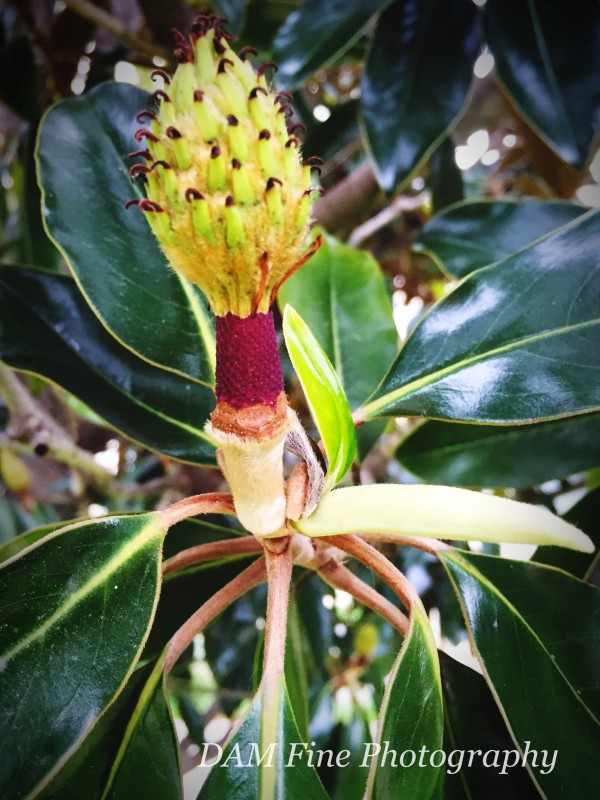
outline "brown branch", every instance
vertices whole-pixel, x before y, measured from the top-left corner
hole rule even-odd
[[[333,546],[338,548],[355,557],[369,567],[385,582],[389,585],[409,611],[415,603],[421,602],[413,586],[399,570],[380,552],[357,536],[353,535],[338,535],[329,537],[320,537],[321,541],[324,541]]]
[[[185,650],[191,643],[196,635],[209,625],[213,620],[242,595],[266,580],[266,569],[265,558],[261,557],[254,562],[207,600],[179,629],[171,639],[165,651],[163,667],[165,673],[169,672]]]
[[[120,20],[88,0],[65,0],[65,4],[73,11],[96,25],[105,29],[129,48],[151,58],[158,56],[167,61],[173,60],[171,53],[159,46],[140,38],[129,30]]]
[[[177,570],[199,563],[224,557],[263,553],[263,546],[254,536],[245,536],[238,539],[231,539],[198,545],[181,551],[163,563],[163,576]]]
[[[318,573],[324,581],[333,587],[347,592],[353,596],[360,602],[383,617],[405,637],[409,627],[409,620],[400,610],[378,592],[355,575],[346,567],[335,560],[331,559],[319,569]]]
[[[268,590],[262,683],[267,690],[273,686],[277,677],[284,672],[285,650],[290,584],[292,569],[292,560],[289,546],[281,552],[265,551],[267,573],[268,577]]]
[[[354,228],[357,214],[364,210],[365,203],[377,194],[379,189],[371,164],[368,160],[329,190],[325,194],[314,206],[314,215],[316,222],[327,230],[333,233],[342,229]]]
[[[444,542],[425,537],[421,538],[384,533],[369,533],[360,533],[361,538],[402,546],[408,546],[416,548],[436,556],[440,551],[454,549]]]
[[[232,495],[227,493],[220,493],[214,492],[188,497],[158,512],[161,517],[162,524],[167,528],[184,519],[201,514],[221,514],[236,515]]]

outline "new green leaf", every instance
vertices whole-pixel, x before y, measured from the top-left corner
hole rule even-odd
[[[468,490],[442,486],[378,484],[374,485],[339,488],[323,498],[313,515],[294,524],[299,531],[313,537],[355,533],[385,534],[465,541],[469,540],[556,545],[585,552],[593,552],[594,546],[589,537],[545,508]]]

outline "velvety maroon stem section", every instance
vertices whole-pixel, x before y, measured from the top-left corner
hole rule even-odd
[[[274,408],[278,397],[283,390],[283,377],[272,311],[242,318],[229,313],[223,317],[216,316],[216,395],[218,401],[224,401],[238,409],[261,403]]]

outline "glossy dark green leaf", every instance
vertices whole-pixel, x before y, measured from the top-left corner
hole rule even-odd
[[[597,790],[597,754],[600,741],[600,673],[600,639],[597,634],[600,618],[600,592],[559,570],[534,564],[457,551],[445,551],[439,554],[450,576],[464,611],[478,658],[514,740],[523,754],[528,753],[527,768],[546,798],[561,798],[567,785],[570,800],[589,800]]]
[[[396,457],[404,467],[426,482],[457,486],[486,487],[528,487],[551,479],[560,478],[597,466],[600,462],[600,413],[555,420],[535,425],[517,426],[489,426],[457,424],[429,421],[415,429],[401,444],[396,452]]]
[[[474,272],[431,309],[409,337],[394,364],[363,411],[365,417],[397,414],[493,423],[523,423],[597,410],[600,406],[600,383],[589,376],[600,368],[600,271],[597,256],[600,227],[600,212],[590,212],[502,262]]]
[[[328,0],[327,4],[318,0],[305,0],[299,8],[292,12],[278,32],[274,42],[274,56],[279,65],[277,80],[280,87],[286,89],[296,87],[302,84],[318,69],[331,63],[356,41],[369,21],[377,12],[388,4],[391,0]]]
[[[102,800],[127,800],[139,796],[149,800],[181,800],[181,783],[179,761],[179,746],[172,719],[165,695],[164,678],[160,660],[143,689],[128,725],[114,762]]]
[[[532,561],[562,569],[583,580],[590,580],[600,560],[600,486],[586,495],[565,514],[565,519],[586,533],[594,543],[596,547],[596,552],[591,554],[577,553],[554,547],[539,547],[532,556]]]
[[[302,740],[308,741],[309,714],[308,709],[308,680],[305,655],[304,634],[296,600],[292,594],[290,601],[288,616],[285,665],[285,679],[291,706]]]
[[[340,764],[336,774],[334,800],[363,800],[368,776],[368,767],[363,763],[365,747],[372,739],[367,719],[361,709],[355,708],[354,715],[348,724],[342,726],[337,752],[347,756]]]
[[[141,514],[81,523],[62,529],[5,564],[0,570],[0,661],[2,665],[0,735],[4,746],[0,772],[1,795],[8,800],[22,798],[48,781],[68,754],[87,734],[97,718],[121,688],[137,660],[151,624],[158,595],[163,531],[155,514]]]
[[[214,462],[214,449],[203,428],[214,403],[212,389],[149,364],[118,343],[98,321],[85,302],[74,281],[67,277],[35,270],[5,267],[0,272],[0,358],[14,368],[43,376],[65,388],[87,404],[111,425],[132,439],[176,458],[199,464]]]
[[[41,539],[48,534],[68,524],[72,524],[72,521],[65,522],[63,521],[34,528],[23,532],[7,540],[0,545],[0,564]]]
[[[597,79],[600,69],[600,17],[596,0],[580,0],[575,9],[559,0],[489,0],[484,11],[484,23],[487,43],[494,57],[497,77],[511,97],[517,109],[564,161],[577,168],[584,165],[594,136],[600,124],[600,98]]]
[[[429,755],[422,766],[411,764],[410,750],[415,758],[424,745],[430,752],[442,750],[444,720],[440,671],[437,651],[426,613],[422,607],[414,606],[411,615],[410,628],[389,678],[382,707],[377,739],[374,745],[379,745],[380,750],[365,748],[365,758],[371,756],[368,795],[376,800],[388,800],[395,797],[430,798],[439,779],[441,763],[436,759],[433,766]]]
[[[299,313],[319,342],[333,366],[352,408],[361,403],[374,389],[397,352],[397,334],[393,319],[390,297],[379,266],[370,254],[349,247],[326,235],[319,252],[283,286],[279,293],[280,309],[289,303]]]
[[[201,293],[169,268],[143,215],[135,207],[125,211],[123,203],[141,193],[129,178],[128,169],[132,162],[126,154],[140,148],[133,135],[138,126],[134,119],[136,113],[148,104],[148,95],[129,85],[105,83],[81,97],[65,100],[49,110],[43,123],[38,145],[39,178],[42,186],[46,223],[50,234],[66,258],[86,298],[96,314],[121,342],[150,362],[208,384],[213,383],[214,347],[213,324]]]
[[[455,147],[452,139],[449,135],[440,144],[431,158],[429,168],[430,172],[429,181],[432,197],[432,210],[436,214],[449,205],[460,202],[464,199],[464,187],[462,173],[455,161]]]
[[[314,800],[328,800],[314,767],[310,767],[292,711],[283,679],[277,688],[278,696],[276,718],[272,721],[276,727],[277,738],[273,745],[261,746],[262,726],[264,714],[264,690],[260,690],[247,714],[224,747],[220,761],[214,766],[198,796],[198,800],[220,800],[231,797],[237,800],[273,800],[277,798],[310,798]],[[218,753],[213,747],[208,750],[208,757]]]
[[[211,0],[210,4],[214,11],[228,20],[226,29],[236,36],[239,36],[244,27],[246,16],[246,0]]]
[[[446,764],[446,797],[468,800],[484,797],[488,800],[505,800],[510,797],[526,800],[539,800],[539,794],[525,769],[520,763],[520,758],[489,688],[480,674],[441,652],[439,652],[446,718],[446,730],[445,749],[448,757]],[[496,755],[487,756],[490,767],[483,764],[483,753],[496,750],[500,752],[498,767],[490,766]],[[469,766],[469,754],[480,750],[480,755],[475,755]]]
[[[471,201],[455,205],[434,217],[423,228],[413,246],[414,251],[427,253],[449,276],[461,278],[482,267],[504,259],[559,227],[572,221],[586,211],[580,206],[562,201],[544,201],[532,198],[523,198],[516,202],[507,200]]]
[[[361,99],[363,119],[369,148],[380,185],[388,192],[401,185],[447,135],[449,129],[464,104],[472,78],[472,68],[480,48],[478,10],[470,0],[397,0],[381,17],[363,75]]]

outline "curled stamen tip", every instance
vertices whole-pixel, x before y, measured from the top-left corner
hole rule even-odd
[[[163,89],[159,89],[155,91],[150,95],[150,102],[157,104],[160,98],[165,102],[170,102],[170,97]]]
[[[281,180],[275,177],[271,177],[267,180],[266,189],[268,191],[272,189],[273,189],[276,184],[279,184],[281,187],[283,184]]]
[[[140,199],[129,199],[124,205],[124,209],[126,210],[130,208],[130,207],[134,205],[138,207],[141,201]]]
[[[159,139],[153,132],[146,129],[139,129],[135,134],[134,138],[139,142],[145,137],[146,139],[158,143]]]
[[[204,93],[202,90],[198,89],[194,91],[194,102],[202,102],[204,98]]]
[[[130,178],[134,180],[141,175],[147,174],[151,170],[146,165],[138,163],[132,165],[129,170]]]
[[[299,140],[295,137],[292,137],[286,142],[285,147],[288,148],[293,144],[294,145],[298,148],[300,144]]]
[[[240,161],[239,160],[234,158],[231,162],[231,165],[233,169],[240,169],[242,165]]]
[[[274,104],[281,103],[281,99],[286,97],[290,102],[293,98],[292,94],[289,92],[281,91],[283,92],[278,92],[274,99]]]
[[[263,129],[259,134],[259,140],[268,140],[271,138],[271,134],[269,130],[265,129]]]
[[[252,89],[249,94],[249,99],[251,100],[256,98],[259,92],[261,92],[267,96],[268,96],[268,92],[267,91],[264,87],[258,86]]]
[[[162,212],[165,210],[159,204],[153,201],[146,198],[139,201],[138,206],[142,211],[151,212]]]
[[[289,127],[289,133],[293,135],[294,135],[296,131],[300,131],[301,134],[306,133],[307,129],[306,125],[304,123],[298,122]]]
[[[231,207],[235,205],[235,202],[233,196],[229,195],[226,198],[225,202],[225,206],[227,207]]]
[[[237,118],[232,114],[231,114],[227,116],[228,125],[233,126],[238,126],[239,122]]]
[[[166,131],[167,136],[171,139],[177,139],[182,138],[182,134],[175,127],[171,126],[169,126]]]
[[[293,110],[292,106],[288,103],[285,103],[280,105],[278,112],[283,114],[287,117],[291,117],[293,114]]]
[[[233,68],[234,64],[230,59],[226,58],[221,58],[219,62],[218,68],[218,72],[221,73],[221,74],[225,72],[225,65],[228,64],[232,66]]]
[[[152,157],[150,151],[147,149],[143,149],[139,150],[133,151],[127,154],[127,158],[142,157],[150,161]]]
[[[276,73],[278,70],[278,63],[271,61],[269,61],[264,63],[258,68],[257,73],[259,76],[263,76],[267,69],[273,69]]]
[[[174,54],[180,63],[191,63],[194,59],[192,47],[187,39],[180,31],[172,27],[171,32],[175,41]]]
[[[154,170],[156,167],[160,166],[164,168],[165,169],[170,169],[172,168],[170,164],[163,160],[158,160],[154,162],[150,168],[150,171]]]
[[[311,166],[316,165],[318,166],[323,165],[324,161],[321,157],[317,156],[312,156],[306,159],[305,160],[305,164]]]
[[[244,62],[249,54],[256,56],[258,55],[258,51],[253,47],[248,45],[244,47],[239,51],[238,56]]]
[[[200,200],[204,199],[203,195],[195,188],[191,187],[186,190],[185,194],[185,198],[187,202],[191,202],[193,200]]]
[[[141,111],[136,114],[135,119],[138,124],[142,124],[144,117],[152,120],[156,120],[156,113],[146,109]]]
[[[214,145],[211,149],[210,158],[214,159],[218,158],[221,154],[221,150],[219,146],[218,145]]]
[[[161,69],[155,69],[151,74],[151,78],[154,82],[157,76],[162,78],[165,84],[169,85],[171,81],[169,74],[165,70]]]

